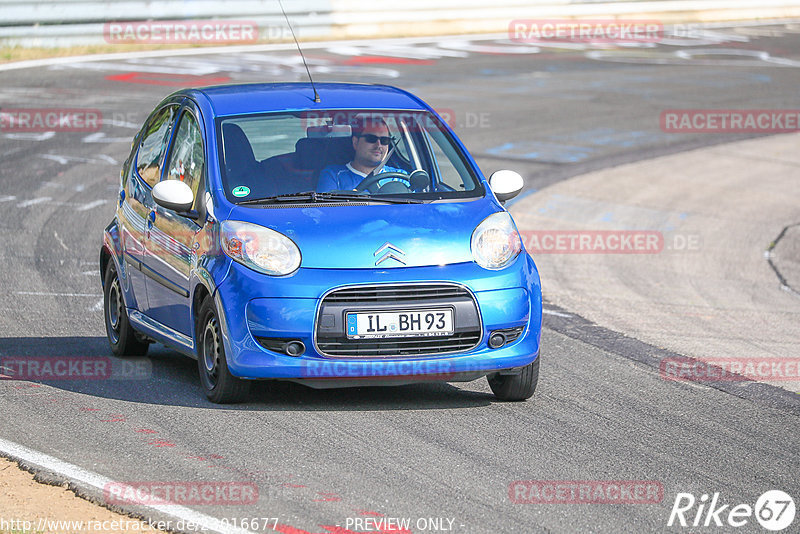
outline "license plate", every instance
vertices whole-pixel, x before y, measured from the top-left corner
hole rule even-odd
[[[347,314],[347,337],[354,339],[400,337],[435,336],[449,335],[453,333],[453,310],[448,308],[403,311],[350,313]]]

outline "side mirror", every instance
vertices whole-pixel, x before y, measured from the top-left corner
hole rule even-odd
[[[190,211],[194,202],[194,196],[192,190],[186,183],[176,180],[164,180],[156,184],[152,190],[152,196],[154,201],[159,205],[163,207],[177,212],[183,214]]]
[[[518,195],[524,186],[524,182],[522,176],[515,171],[507,170],[500,170],[493,173],[489,179],[489,184],[493,192],[499,201],[503,203],[513,198]]]
[[[411,186],[412,190],[417,191],[421,191],[431,185],[430,177],[426,171],[418,169],[410,173],[409,179]]]

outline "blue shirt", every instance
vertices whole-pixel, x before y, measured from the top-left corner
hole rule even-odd
[[[349,163],[346,165],[330,165],[321,171],[317,187],[317,192],[325,192],[337,190],[354,190],[368,175],[355,169]],[[396,172],[404,174],[408,174],[405,170],[388,166],[384,166],[379,172]],[[397,180],[397,178],[387,178],[387,182]]]

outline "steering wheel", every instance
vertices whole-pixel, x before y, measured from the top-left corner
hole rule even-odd
[[[400,172],[383,172],[385,173],[376,174],[365,178],[356,186],[355,191],[362,192],[384,180],[394,178],[398,178],[401,180],[392,180],[380,187],[380,189],[391,184],[396,184],[404,186],[408,191],[393,191],[393,193],[400,192],[408,192],[412,191],[410,179],[408,175]]]

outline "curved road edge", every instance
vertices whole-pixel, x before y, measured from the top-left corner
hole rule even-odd
[[[718,145],[595,171],[554,184],[519,201],[511,209],[527,247],[539,266],[548,307],[562,313],[548,316],[547,327],[664,371],[664,361],[706,362],[712,365],[744,359],[767,361],[794,376],[750,376],[730,372],[725,380],[709,376],[693,376],[690,380],[800,414],[800,401],[797,365],[800,348],[800,297],[784,288],[768,262],[768,247],[782,229],[797,222],[796,202],[800,189],[795,177],[800,160],[795,151],[798,134],[787,134]],[[643,248],[624,251],[602,249],[618,244],[619,238],[639,236]],[[782,241],[780,250],[797,250],[796,231]]]
[[[53,485],[67,485],[70,490],[78,496],[92,503],[115,512],[153,524],[177,525],[181,523],[195,525],[204,532],[232,534],[251,534],[251,531],[229,525],[224,525],[216,518],[179,505],[127,505],[123,507],[110,505],[104,497],[107,485],[115,483],[111,479],[49,455],[28,448],[13,442],[0,438],[0,455],[18,464],[21,468],[34,474],[38,482]],[[173,527],[169,530],[174,532],[186,530]]]

